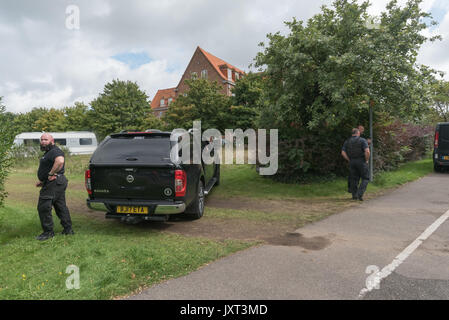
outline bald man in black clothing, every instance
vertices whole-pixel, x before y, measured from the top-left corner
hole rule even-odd
[[[38,207],[39,217],[44,232],[35,239],[42,241],[54,237],[52,211],[53,206],[63,228],[62,234],[67,235],[74,234],[69,210],[66,205],[65,193],[68,183],[68,181],[64,175],[64,166],[65,160],[63,151],[55,145],[54,138],[49,134],[46,133],[42,135],[40,140],[41,150],[46,152],[40,160],[38,175],[39,182],[36,183],[36,187],[41,187],[39,198]]]

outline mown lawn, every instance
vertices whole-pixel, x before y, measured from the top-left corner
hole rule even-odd
[[[35,204],[39,192],[33,185],[37,163],[30,161],[17,165],[11,173],[6,186],[11,195],[4,208],[0,208],[0,299],[107,299],[128,294],[142,287],[147,287],[167,279],[187,274],[212,261],[259,243],[255,241],[233,240],[215,240],[202,237],[163,232],[144,224],[132,226],[115,221],[97,219],[79,213],[85,209],[84,171],[90,157],[83,156],[67,158],[67,174],[69,181],[68,197],[76,209],[72,214],[76,233],[75,237],[57,235],[54,239],[44,242],[33,240],[41,231]],[[205,217],[200,221],[207,227],[208,223],[224,222],[222,232],[226,234],[226,227],[234,230],[237,226],[245,233],[245,228],[260,224],[279,225],[295,228],[310,222],[317,221],[354,203],[350,201],[345,177],[333,181],[311,183],[303,185],[283,184],[258,175],[252,165],[223,165],[221,171],[221,184],[209,196],[240,203],[244,199],[250,204],[259,204],[258,210],[256,206],[246,208],[206,207]],[[426,159],[402,165],[398,170],[377,175],[374,182],[369,185],[366,198],[371,198],[389,189],[420,178],[432,172],[432,159]],[[80,268],[81,289],[69,291],[64,284],[68,276],[65,272],[67,267],[73,264]],[[56,233],[61,231],[58,218],[54,217]],[[260,209],[260,204],[273,206],[269,211]],[[300,210],[290,210],[288,206],[281,206],[284,202]]]
[[[51,240],[43,242],[37,241],[33,238],[41,232],[35,208],[28,205],[8,202],[0,211],[0,299],[110,299],[114,297],[128,294],[144,286],[149,286],[167,279],[187,274],[212,261],[248,247],[256,243],[235,240],[215,241],[203,238],[187,237],[152,230],[144,224],[135,226],[126,225],[115,221],[100,221],[77,215],[72,215],[77,234],[73,236],[63,236],[58,234]],[[80,270],[80,289],[67,290],[65,281],[70,275],[65,273],[68,265],[76,265]],[[59,232],[63,229],[55,217],[55,231]]]
[[[271,199],[304,198],[343,197],[347,195],[347,179],[339,177],[332,181],[307,183],[308,184],[288,184],[274,181],[267,177],[261,176],[257,173],[254,165],[221,165],[221,181],[219,197],[241,197]],[[394,171],[380,173],[376,175],[373,182],[368,185],[367,195],[374,194],[387,189],[396,187],[408,182],[414,181],[432,172],[433,170],[433,163],[431,158],[420,160],[404,164],[398,169]],[[84,172],[88,165],[89,156],[72,156],[67,158],[66,171],[66,175],[71,181],[84,182]],[[37,161],[26,161],[13,169],[13,176],[24,177],[35,176],[37,168]]]
[[[221,191],[222,195],[227,197],[238,196],[254,198],[275,199],[295,198],[304,199],[309,198],[338,197],[347,196],[347,178],[338,178],[332,181],[303,184],[287,184],[274,181],[266,177],[260,176],[251,165],[223,165],[221,169],[222,179]],[[404,164],[397,170],[389,172],[384,172],[375,176],[374,182],[368,185],[367,195],[372,194],[416,180],[432,172],[433,168],[432,159],[426,159]]]

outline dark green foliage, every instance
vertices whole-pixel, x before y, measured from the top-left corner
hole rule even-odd
[[[169,129],[180,128],[188,129],[193,127],[193,121],[200,120],[203,131],[210,128],[219,129],[222,133],[229,125],[228,119],[230,108],[232,103],[230,98],[220,93],[221,87],[215,82],[210,82],[204,79],[197,79],[195,80],[186,80],[189,90],[186,96],[181,95],[177,97],[176,101],[172,104],[163,119],[166,122]]]
[[[91,131],[93,126],[94,120],[92,116],[92,111],[88,107],[88,106],[83,103],[79,102],[75,102],[75,105],[72,107],[67,107],[63,109],[65,115],[66,131]]]
[[[226,120],[228,124],[228,129],[240,129],[245,130],[250,128],[255,129],[257,128],[257,121],[259,114],[259,110],[251,106],[235,105],[236,106],[231,106],[227,115]]]
[[[440,117],[439,122],[449,122],[449,82],[443,80],[435,81],[435,82],[432,86],[433,99],[435,104],[436,111]]]
[[[14,138],[14,132],[11,125],[11,119],[10,114],[5,113],[5,107],[1,104],[2,97],[0,97],[0,206],[3,205],[4,200],[7,195],[4,188],[4,184],[8,174],[8,170],[12,164],[10,153],[10,151]]]
[[[85,104],[76,101],[74,107],[66,107],[62,109],[49,108],[33,108],[30,112],[13,115],[13,123],[14,131],[17,134],[24,132],[40,132],[44,131],[49,132],[80,131],[90,131],[92,128],[92,117],[91,112]]]
[[[431,88],[436,71],[415,62],[419,49],[427,41],[432,41],[438,38],[426,38],[422,32],[427,26],[421,21],[430,15],[420,10],[420,0],[410,0],[404,7],[398,7],[396,0],[389,3],[386,11],[381,14],[379,27],[371,28],[367,2],[338,0],[333,2],[333,8],[323,7],[321,12],[304,23],[295,19],[287,24],[291,32],[285,36],[278,33],[268,35],[269,45],[261,44],[264,49],[255,58],[256,65],[264,71],[264,102],[259,124],[260,128],[278,128],[280,140],[279,169],[276,179],[300,181],[305,174],[317,174],[324,175],[345,173],[347,168],[340,154],[342,144],[350,134],[352,128],[360,124],[368,128],[368,111],[371,104],[374,108],[377,131],[387,124],[376,116],[383,114],[401,119],[403,123],[414,123],[428,115],[432,101]],[[404,154],[406,148],[424,149],[421,143],[408,141],[402,146]],[[380,142],[381,158],[390,152],[397,152],[396,147],[382,153],[382,148],[390,144]],[[377,161],[378,169],[387,169]],[[390,167],[395,167],[398,162],[393,160]],[[413,151],[417,155],[423,152]]]
[[[109,134],[125,130],[132,130],[141,128],[145,126],[145,121],[150,111],[148,97],[145,92],[141,91],[136,83],[129,81],[112,80],[112,82],[105,85],[103,93],[91,103],[92,111],[91,115],[93,120],[92,126],[100,141]]]
[[[24,132],[44,132],[87,131],[94,131],[100,141],[108,134],[127,129],[132,130],[143,130],[151,128],[156,129],[163,129],[164,124],[161,120],[156,118],[150,109],[148,98],[144,92],[140,90],[136,83],[116,80],[105,85],[104,91],[98,98],[91,102],[92,108],[81,102],[75,102],[74,106],[66,107],[61,109],[49,108],[33,108],[30,112],[18,114],[5,114],[12,124],[14,133],[17,134]]]

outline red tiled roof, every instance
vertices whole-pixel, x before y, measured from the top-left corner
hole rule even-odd
[[[169,89],[164,89],[158,90],[155,96],[151,102],[151,108],[154,109],[160,107],[160,100],[163,99],[167,100],[165,103],[165,106],[169,106],[168,105],[168,98],[173,98],[173,100],[175,99],[176,95],[175,88],[167,88]]]
[[[245,72],[234,66],[215,56],[199,47],[198,48],[205,56],[216,70],[221,76],[224,80],[227,80],[227,74],[225,75],[220,69],[220,67],[224,65],[225,66],[230,69],[232,69],[238,72],[238,73],[245,74]]]

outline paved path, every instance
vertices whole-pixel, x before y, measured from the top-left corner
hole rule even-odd
[[[380,286],[359,296],[362,290],[367,287],[367,277],[389,265],[432,224],[449,210],[449,174],[432,174],[394,191],[390,194],[372,200],[321,221],[297,230],[300,246],[292,247],[265,245],[239,252],[208,265],[188,275],[156,285],[129,299],[217,299],[221,300],[244,299],[431,299],[449,299],[449,219],[444,221],[426,240],[410,253],[408,248],[406,259],[388,276],[381,281]]]

